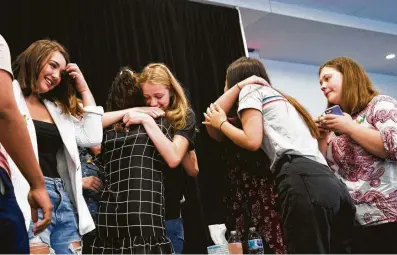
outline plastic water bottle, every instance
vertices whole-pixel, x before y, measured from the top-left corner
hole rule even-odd
[[[238,232],[234,230],[230,232],[230,236],[228,241],[228,245],[229,253],[232,254],[243,254],[242,244],[241,241],[240,236],[236,233]]]
[[[250,229],[249,227],[248,242],[248,253],[251,254],[264,254],[263,242],[261,236],[256,232],[256,228],[255,227],[251,227]]]

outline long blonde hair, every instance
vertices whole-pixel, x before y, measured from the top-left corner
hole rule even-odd
[[[189,106],[189,103],[182,87],[167,66],[161,63],[151,63],[144,68],[140,76],[139,82],[141,85],[145,83],[151,83],[164,85],[170,92],[170,103],[167,109],[165,109],[166,114],[166,118],[170,120],[173,126],[175,131],[181,130],[186,127],[187,123],[187,119]]]

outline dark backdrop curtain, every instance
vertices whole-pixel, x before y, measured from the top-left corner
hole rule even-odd
[[[212,102],[223,92],[226,68],[230,63],[244,54],[244,50],[237,9],[208,5],[182,0],[71,0],[65,1],[43,0],[5,0],[1,2],[0,32],[8,41],[13,59],[35,40],[46,38],[54,39],[66,46],[71,56],[72,61],[77,63],[83,72],[98,104],[103,106],[107,97],[107,91],[113,78],[121,66],[127,65],[138,71],[151,62],[162,62],[169,66],[184,87],[191,100],[197,119],[197,124],[200,131],[197,138],[197,151],[199,159],[200,172],[199,178],[186,178],[186,201],[183,211],[185,223],[185,253],[206,253],[206,246],[212,244],[209,237],[207,224],[223,223],[223,209],[221,201],[222,182],[224,168],[220,160],[221,145],[210,139],[201,123],[205,109]]]

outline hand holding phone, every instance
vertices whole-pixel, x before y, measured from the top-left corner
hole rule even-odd
[[[324,114],[332,114],[341,116],[345,116],[344,115],[339,105],[334,105],[336,106],[333,106],[325,110]]]

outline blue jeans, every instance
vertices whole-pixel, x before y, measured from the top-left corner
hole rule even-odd
[[[8,175],[4,169],[0,167],[0,236],[0,253],[13,254],[29,254],[29,241],[26,229],[24,217],[17,203],[15,196],[13,187],[10,179]]]
[[[83,178],[93,176],[98,177],[104,184],[104,174],[94,162],[93,156],[89,152],[89,148],[85,148],[79,147],[79,155],[81,163],[82,176]],[[83,195],[95,224],[97,224],[97,218],[100,196],[101,198],[101,192],[97,193],[87,189],[83,189]],[[96,230],[90,232],[85,235],[96,235]]]
[[[182,254],[184,242],[184,236],[183,219],[181,218],[175,218],[177,219],[166,220],[165,223],[166,236],[171,240],[172,245],[175,252],[175,254]]]
[[[45,177],[45,185],[53,206],[52,218],[51,223],[47,229],[35,236],[32,231],[33,227],[33,222],[31,222],[28,234],[29,234],[30,245],[37,243],[44,243],[49,246],[51,253],[64,254],[76,254],[81,253],[81,248],[79,249],[73,248],[72,242],[81,242],[81,237],[78,230],[77,214],[67,192],[64,187],[63,181],[59,178],[53,178]],[[39,219],[41,220],[43,217],[41,210],[39,210]]]

